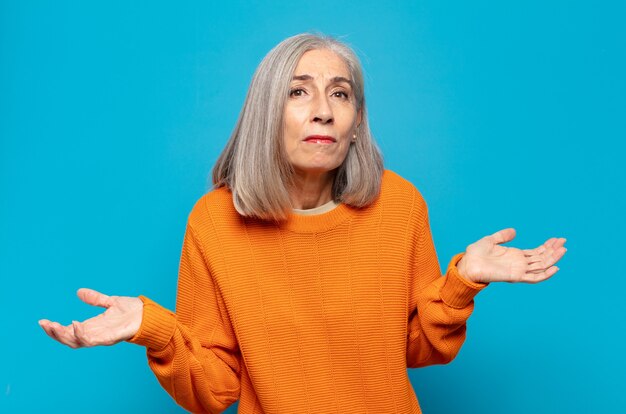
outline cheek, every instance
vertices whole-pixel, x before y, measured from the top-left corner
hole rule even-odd
[[[283,128],[284,136],[286,141],[291,141],[295,140],[299,137],[302,132],[303,125],[303,121],[301,116],[293,111],[285,111],[283,122]]]
[[[351,145],[350,141],[346,140],[344,144],[345,145],[341,152],[341,163],[346,158],[351,146]]]
[[[346,109],[341,116],[341,123],[340,128],[343,134],[350,139],[352,139],[352,134],[353,134],[357,124],[358,118],[357,112],[352,108]]]
[[[285,124],[294,125],[299,125],[308,118],[307,111],[307,104],[303,102],[288,102],[285,107],[283,119]]]

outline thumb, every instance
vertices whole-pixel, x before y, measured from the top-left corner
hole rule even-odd
[[[84,302],[90,305],[102,307],[107,308],[111,306],[110,297],[97,291],[90,289],[86,288],[82,288],[77,291],[78,297]]]
[[[510,241],[514,239],[516,235],[516,232],[514,228],[506,228],[499,231],[487,237],[495,244],[502,244]]]

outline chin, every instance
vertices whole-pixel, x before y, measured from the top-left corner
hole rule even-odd
[[[334,164],[313,164],[297,165],[293,165],[294,169],[297,173],[310,174],[323,174],[332,172],[336,170],[342,164],[338,164],[332,163]]]

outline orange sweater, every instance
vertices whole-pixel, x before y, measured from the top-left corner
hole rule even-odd
[[[140,331],[129,341],[146,346],[150,366],[163,386],[187,411],[219,413],[240,398],[239,413],[417,413],[421,412],[407,373],[407,368],[446,363],[454,358],[465,339],[466,321],[473,309],[473,297],[485,286],[463,280],[454,267],[461,255],[455,256],[444,278],[441,274],[432,240],[425,202],[413,185],[392,172],[386,170],[378,200],[367,208],[355,209],[342,204],[329,212],[312,216],[292,215],[281,225],[240,217],[233,207],[230,191],[224,188],[211,191],[198,201],[189,217],[181,256],[176,315],[143,296],[144,314]]]

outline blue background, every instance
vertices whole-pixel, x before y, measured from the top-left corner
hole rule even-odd
[[[511,225],[519,231],[513,246],[532,248],[552,236],[567,237],[569,250],[556,277],[540,285],[493,284],[477,297],[465,346],[452,364],[409,371],[424,413],[600,413],[626,410],[626,377],[623,258],[626,115],[626,7],[624,2],[532,1],[305,2],[101,2],[2,2],[0,8],[0,225],[1,325],[0,412],[17,412],[182,412],[158,384],[147,366],[144,349],[126,343],[110,348],[72,350],[50,340],[36,323],[40,317],[68,323],[98,313],[75,298],[75,289],[86,286],[117,295],[147,295],[172,309],[174,305],[178,262],[186,218],[195,201],[209,188],[208,173],[234,126],[254,69],[271,47],[288,36],[313,29],[338,36],[354,46],[364,62],[371,127],[386,157],[386,165],[412,181],[422,191],[429,204],[433,232],[442,268],[452,255],[480,237]]]

